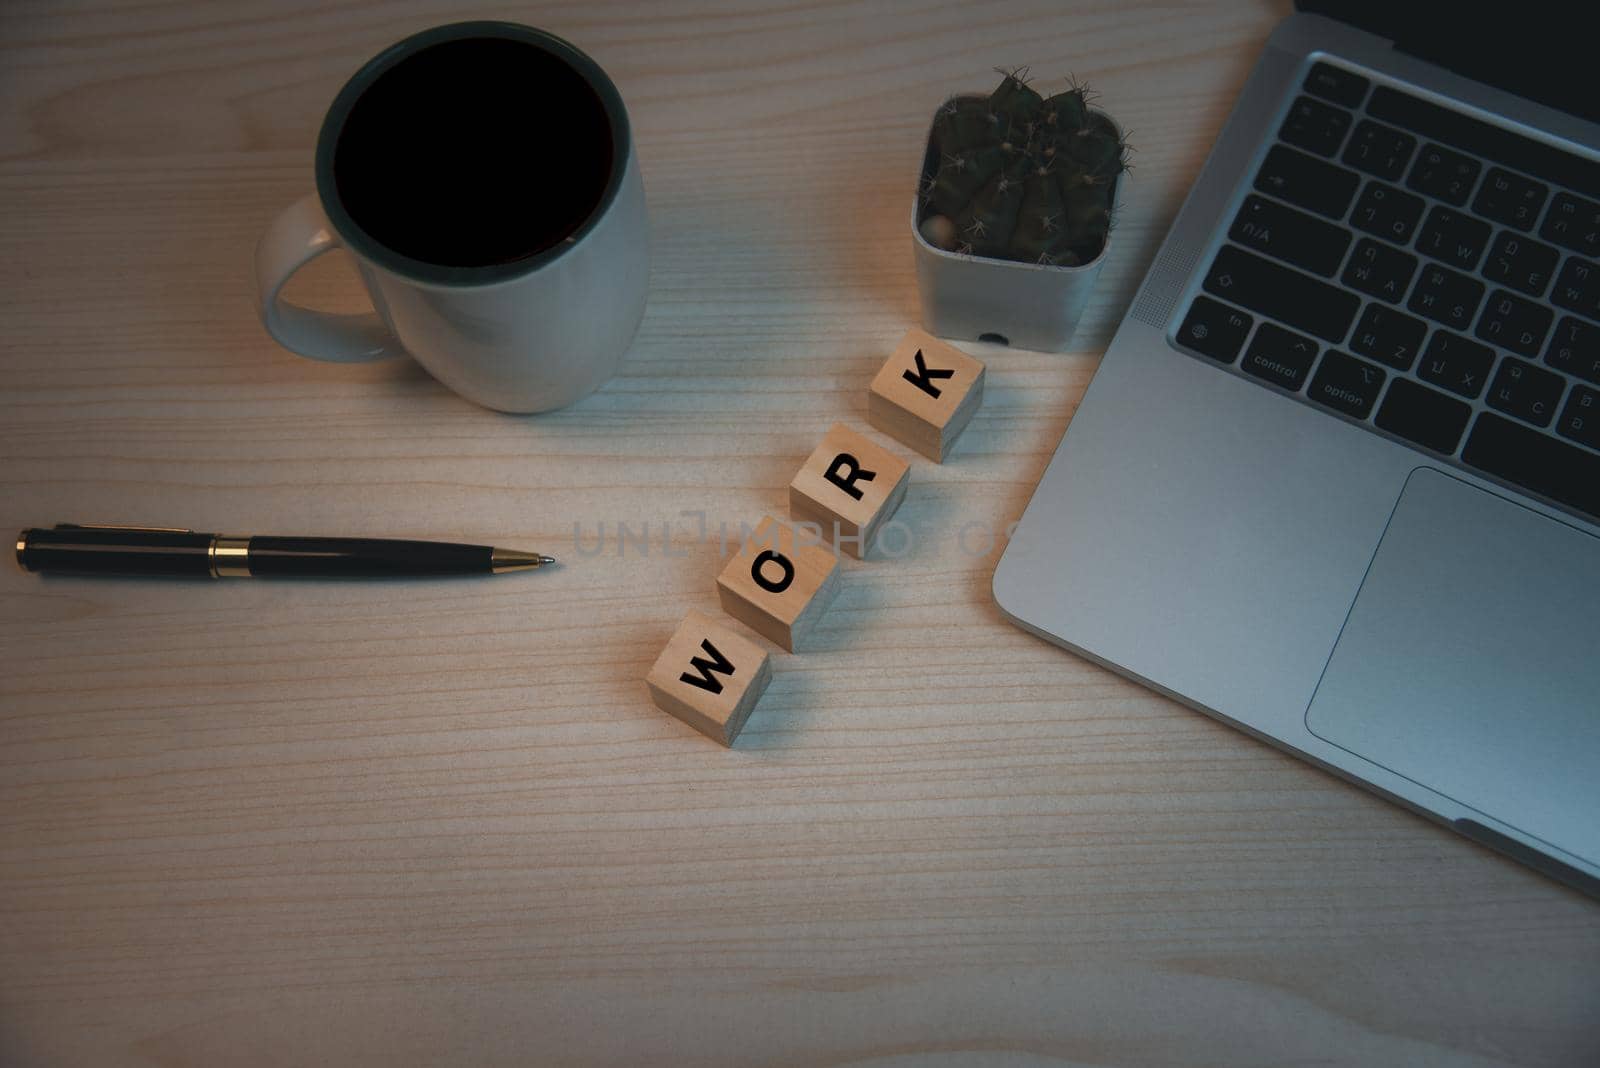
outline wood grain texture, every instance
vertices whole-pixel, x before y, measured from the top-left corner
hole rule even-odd
[[[235,532],[374,534],[493,541],[562,555],[565,568],[481,583],[184,585],[40,579],[0,567],[0,1065],[969,1065],[1593,1064],[1600,1059],[1600,909],[1552,882],[1004,624],[987,594],[1001,527],[1018,515],[1095,368],[1098,355],[1283,4],[1103,2],[478,3],[470,13],[540,24],[580,44],[614,74],[635,122],[656,241],[651,304],[619,378],[571,411],[525,419],[474,409],[407,364],[336,367],[301,361],[268,341],[253,317],[250,250],[272,213],[305,191],[319,115],[349,72],[388,42],[461,12],[445,2],[9,0],[0,24],[0,530],[67,520],[171,523]],[[973,350],[990,365],[985,400],[948,465],[918,462],[900,515],[918,539],[899,559],[849,562],[812,654],[775,654],[773,682],[735,749],[710,745],[652,707],[642,678],[687,608],[716,613],[717,528],[783,512],[787,480],[833,421],[865,426],[866,384],[918,313],[905,215],[928,112],[953,89],[985,87],[995,64],[1088,77],[1137,142],[1138,182],[1073,353]],[[352,311],[364,302],[348,267],[324,261],[295,284],[304,300]]]

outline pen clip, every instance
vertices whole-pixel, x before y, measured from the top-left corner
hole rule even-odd
[[[196,532],[191,529],[183,528],[136,526],[130,525],[57,523],[54,529],[116,530],[122,531],[154,533],[179,533],[192,534]]]

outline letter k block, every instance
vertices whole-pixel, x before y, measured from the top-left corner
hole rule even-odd
[[[716,583],[723,611],[790,652],[801,651],[815,625],[838,589],[839,558],[815,536],[808,537],[768,515],[723,570]]]
[[[770,680],[770,657],[761,646],[693,609],[687,614],[645,679],[655,705],[722,744],[730,747]]]
[[[788,488],[791,518],[819,525],[825,543],[837,543],[838,547],[859,559],[866,558],[883,523],[891,517],[903,498],[909,477],[909,466],[884,448],[841,424],[834,424],[795,476]]]
[[[985,371],[984,363],[914,327],[906,335],[870,384],[868,400],[869,423],[935,462],[942,462],[976,410],[981,406]]]

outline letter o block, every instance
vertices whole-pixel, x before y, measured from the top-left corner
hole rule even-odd
[[[903,498],[908,480],[909,466],[884,448],[841,424],[835,424],[803,465],[789,486],[790,515],[796,520],[816,523],[821,528],[824,542],[837,541],[840,548],[861,560],[867,557],[880,526],[891,517]]]
[[[813,538],[808,541],[791,527],[768,515],[718,576],[717,585],[723,611],[790,652],[801,651],[812,629],[837,591],[840,567],[837,555]]]
[[[647,684],[655,705],[727,747],[732,744],[770,680],[770,657],[759,645],[697,611],[690,610],[647,675]]]
[[[868,400],[869,423],[935,462],[942,462],[976,410],[981,406],[985,369],[984,363],[915,327],[907,333],[870,385]]]

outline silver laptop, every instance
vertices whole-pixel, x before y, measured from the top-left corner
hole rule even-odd
[[[1591,79],[1554,4],[1502,9],[1485,41],[1453,41],[1457,5],[1304,2],[1275,30],[1110,347],[1000,562],[992,583],[997,603],[1015,623],[1593,894],[1600,895],[1600,131]]]

